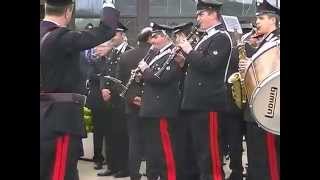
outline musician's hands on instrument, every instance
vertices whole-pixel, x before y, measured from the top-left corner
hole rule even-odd
[[[142,105],[142,101],[141,97],[137,96],[136,95],[133,99],[132,103],[140,107]]]
[[[101,90],[102,96],[104,101],[109,101],[111,98],[111,91],[108,89],[103,89]]]
[[[181,47],[183,51],[187,54],[189,54],[192,49],[193,49],[190,43],[185,39],[183,40],[176,45],[180,47]]]
[[[251,62],[251,60],[247,59],[241,59],[239,62],[239,69],[237,69],[241,72],[244,72],[249,66]]]
[[[146,71],[144,70],[150,67],[149,66],[144,60],[143,60],[139,62],[138,67],[141,71],[142,72]]]

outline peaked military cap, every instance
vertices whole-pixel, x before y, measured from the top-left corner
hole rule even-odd
[[[73,0],[46,0],[46,3],[53,6],[64,6],[68,5],[73,4]]]
[[[125,32],[129,29],[120,22],[118,22],[118,28],[116,28],[116,31]]]
[[[148,39],[152,34],[152,28],[150,27],[146,27],[142,29],[138,34],[138,41],[142,42],[146,42]]]
[[[195,0],[195,1],[197,4],[197,10],[204,10],[211,9],[220,10],[221,7],[223,3],[216,0]]]
[[[187,22],[189,23],[183,23],[173,27],[174,31],[173,33],[184,32],[190,29],[193,25],[193,23],[191,22]]]
[[[278,8],[270,4],[268,1],[264,0],[257,0],[256,3],[257,3],[256,16],[258,16],[266,14],[273,14],[280,15],[280,8]]]
[[[152,29],[152,36],[157,33],[162,32],[167,34],[171,34],[174,30],[175,29],[167,25],[162,24],[158,24],[154,22],[152,22],[151,21],[150,26]]]

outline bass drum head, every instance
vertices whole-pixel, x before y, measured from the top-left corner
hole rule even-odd
[[[257,123],[265,130],[271,133],[275,134],[280,135],[280,70],[271,74],[260,83],[254,91],[249,103],[250,108],[253,115]]]

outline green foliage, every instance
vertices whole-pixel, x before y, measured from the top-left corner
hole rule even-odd
[[[83,111],[85,126],[87,132],[93,132],[93,126],[92,117],[91,110],[89,108],[85,107],[84,107]]]

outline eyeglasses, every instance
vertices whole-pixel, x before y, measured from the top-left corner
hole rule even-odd
[[[204,12],[208,10],[200,10],[198,11],[197,11],[195,15],[198,16],[204,15],[203,14]]]
[[[155,38],[159,37],[160,34],[156,33],[155,33],[151,35],[151,38]]]

